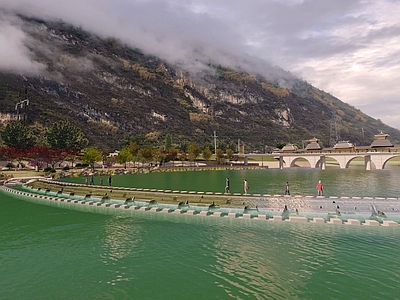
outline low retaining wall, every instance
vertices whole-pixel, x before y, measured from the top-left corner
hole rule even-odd
[[[138,211],[147,213],[183,215],[192,216],[211,218],[219,218],[242,219],[277,222],[305,223],[320,224],[347,225],[358,226],[362,225],[367,226],[398,227],[399,225],[397,222],[389,220],[385,220],[381,223],[374,220],[365,220],[365,222],[355,219],[349,219],[345,222],[338,218],[331,218],[327,223],[323,218],[315,217],[311,220],[309,218],[302,216],[290,216],[288,220],[283,220],[282,215],[275,215],[271,217],[261,214],[254,215],[245,213],[242,215],[232,212],[225,215],[223,213],[219,212],[210,213],[209,211],[202,211],[198,212],[194,210],[185,210],[177,208],[170,208],[148,207],[144,206],[140,207],[120,204],[114,204],[83,200],[74,200],[63,198],[41,195],[17,190],[4,186],[0,186],[3,191],[23,197],[29,201],[35,203],[49,205],[78,210],[86,210],[90,209],[94,212],[99,212],[109,214],[113,213],[117,213],[125,211],[133,212]]]

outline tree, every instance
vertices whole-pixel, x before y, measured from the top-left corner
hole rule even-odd
[[[172,139],[170,135],[171,134],[167,134],[165,138],[165,140],[164,149],[168,151],[169,150],[172,148]]]
[[[129,142],[129,143],[127,147],[131,153],[134,157],[137,155],[140,148],[138,144],[136,143],[138,142],[133,141]]]
[[[49,149],[49,154],[47,163],[50,164],[53,169],[55,169],[55,165],[62,162],[66,156],[66,154],[60,149]]]
[[[227,145],[225,141],[224,140],[220,140],[218,144],[218,148],[222,150],[223,151],[225,151],[227,149]]]
[[[93,170],[94,170],[94,166],[95,162],[102,161],[102,155],[101,151],[94,147],[90,147],[85,149],[84,148],[83,160],[82,158],[83,163],[90,165],[91,165]]]
[[[161,165],[165,158],[165,154],[159,149],[157,148],[153,148],[153,152],[152,157],[153,155],[153,160],[154,160]]]
[[[71,168],[75,167],[74,166],[74,163],[77,159],[79,156],[77,152],[73,151],[67,151],[65,156],[64,159],[65,160],[71,162]]]
[[[116,160],[115,156],[104,156],[103,154],[103,165],[107,167],[108,168],[112,167],[115,164]]]
[[[34,146],[36,147],[31,147],[28,152],[27,155],[31,160],[28,164],[36,168],[37,172],[38,171],[43,168],[45,163],[46,163],[50,160],[49,158],[50,154],[49,149],[47,146]]]
[[[46,139],[50,147],[54,149],[62,149],[67,151],[80,150],[88,145],[88,141],[85,137],[83,132],[77,127],[72,125],[68,120],[62,120],[55,123],[49,130],[46,134]]]
[[[47,143],[46,134],[43,134],[47,132],[48,128],[38,122],[34,122],[33,124],[28,127],[32,129],[33,136],[34,135],[36,138],[35,144],[38,146],[43,146],[47,145]]]
[[[205,147],[202,153],[203,159],[207,161],[210,160],[210,159],[212,155],[212,153],[208,145],[207,147]]]
[[[8,157],[10,160],[11,161],[16,160],[18,163],[18,167],[22,167],[23,165],[22,161],[26,159],[28,157],[27,152],[28,154],[28,150],[27,148],[15,147],[9,147],[8,150]]]
[[[224,153],[222,149],[217,149],[216,152],[216,159],[218,163],[219,164],[223,162],[224,158]]]
[[[179,150],[182,152],[187,153],[188,149],[188,142],[185,140],[181,140],[179,147]]]
[[[9,149],[8,147],[0,146],[0,161],[7,160],[9,159]]]
[[[172,161],[174,164],[174,162],[178,155],[178,150],[174,148],[170,148],[169,150],[164,150],[164,155],[163,153],[164,161],[165,162]]]
[[[22,149],[26,149],[35,144],[35,137],[31,129],[20,121],[14,121],[7,124],[5,128],[1,132],[1,137],[5,145],[9,147],[17,148]]]
[[[276,148],[281,149],[287,144],[284,142],[279,142],[276,144]]]
[[[235,141],[231,140],[229,140],[227,144],[227,149],[233,149],[231,150],[237,149],[237,143]]]
[[[137,143],[138,142],[132,141],[130,141],[128,145],[129,146],[126,146],[129,150],[133,157],[132,160],[136,162],[136,161],[140,160],[138,158],[138,153],[140,148]]]
[[[133,160],[133,156],[128,147],[123,147],[125,148],[122,148],[118,155],[116,159],[116,162],[120,164],[124,164],[124,168],[126,169],[126,163],[131,161]]]
[[[226,149],[226,156],[228,160],[231,160],[233,158],[234,152],[234,151],[230,149]]]
[[[193,161],[199,156],[200,152],[199,148],[196,143],[193,142],[189,144],[188,150],[189,160],[192,161]]]
[[[154,151],[153,146],[149,146],[145,148],[141,148],[138,153],[139,157],[141,158],[141,162],[143,163],[147,163],[152,161],[153,159]]]

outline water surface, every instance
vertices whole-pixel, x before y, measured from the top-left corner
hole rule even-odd
[[[400,228],[276,222],[138,212],[129,216],[98,214],[29,203],[19,196],[8,195],[0,190],[0,299],[367,299],[399,299],[400,241]],[[396,170],[349,172],[316,172],[303,169],[292,172],[281,170],[174,173],[167,177],[164,173],[113,177],[114,184],[128,182],[136,186],[160,188],[223,190],[225,176],[232,178],[232,188],[240,192],[241,180],[246,177],[253,189],[259,191],[279,192],[286,180],[290,181],[292,189],[304,194],[312,193],[316,179],[322,178],[329,191],[385,196],[389,197],[398,194]],[[367,185],[362,179],[371,181]],[[201,176],[193,179],[190,175]]]

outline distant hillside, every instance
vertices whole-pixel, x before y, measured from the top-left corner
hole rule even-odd
[[[258,75],[211,64],[206,72],[194,75],[154,57],[143,54],[137,49],[133,49],[112,38],[102,39],[83,30],[61,22],[49,22],[24,18],[25,24],[24,30],[32,37],[33,42],[29,44],[35,60],[47,65],[47,73],[39,77],[0,73],[0,112],[2,121],[15,118],[15,106],[26,90],[30,101],[27,111],[27,120],[29,124],[49,126],[57,120],[66,118],[83,130],[91,143],[107,150],[119,148],[124,141],[133,138],[156,144],[163,141],[167,132],[171,135],[174,143],[185,140],[212,144],[212,135],[215,130],[219,141],[236,144],[238,139],[244,142],[246,151],[263,151],[265,145],[273,147],[278,143],[294,143],[301,147],[305,140],[315,137],[319,138],[324,146],[329,146],[334,127],[333,116],[336,116],[336,127],[341,139],[349,140],[358,145],[371,144],[374,135],[381,131],[389,134],[392,143],[400,143],[400,132],[342,102],[338,99],[283,71],[283,77],[272,81]]]

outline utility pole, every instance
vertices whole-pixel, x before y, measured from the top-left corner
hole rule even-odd
[[[238,149],[238,154],[240,154],[240,139],[238,139],[238,147],[237,145]]]
[[[219,136],[216,135],[216,131],[214,131],[214,137],[213,135],[214,141],[215,153],[215,157],[217,154],[217,151],[216,153],[217,149],[217,137]]]
[[[24,125],[26,124],[27,116],[27,106],[29,105],[29,101],[27,91],[27,89],[25,89],[25,99],[23,100],[20,99],[22,99],[21,95],[21,91],[19,94],[19,98],[21,101],[20,101],[15,105],[15,109],[17,114],[17,119],[18,121],[21,120],[20,111],[21,108],[23,111],[23,121]]]

